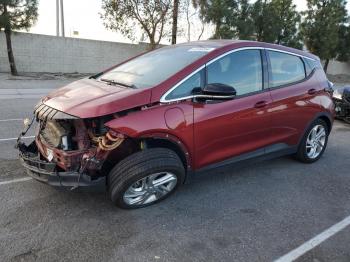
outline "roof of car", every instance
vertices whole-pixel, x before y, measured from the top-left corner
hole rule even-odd
[[[194,41],[178,44],[180,45],[199,46],[216,47],[216,48],[225,46],[230,45],[236,43],[253,42],[255,41],[237,40],[229,40],[227,39],[223,40],[219,39],[221,40],[204,40]]]
[[[297,54],[319,60],[320,59],[316,56],[308,52],[293,48],[281,45],[268,43],[264,42],[255,41],[241,40],[230,40],[227,39],[223,40],[207,40],[195,41],[184,43],[182,43],[175,46],[182,45],[186,45],[194,47],[205,47],[217,49],[223,48],[231,46],[232,48],[237,47],[237,48],[244,47],[260,47],[280,50]]]

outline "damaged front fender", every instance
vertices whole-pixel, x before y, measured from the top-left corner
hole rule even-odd
[[[187,159],[188,166],[193,166],[194,156],[194,152],[189,149],[194,149],[193,144],[193,107],[189,102],[176,105],[157,105],[146,109],[131,113],[121,117],[118,117],[105,123],[105,126],[109,129],[133,139],[156,138],[165,139],[170,141],[180,147]]]

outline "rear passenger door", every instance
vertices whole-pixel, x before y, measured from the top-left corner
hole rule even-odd
[[[319,83],[313,71],[307,70],[306,58],[293,54],[275,50],[266,50],[268,60],[269,72],[269,85],[272,101],[269,109],[272,123],[271,124],[272,128],[271,131],[274,135],[274,143],[279,143],[288,146],[298,145],[300,137],[304,130],[313,118],[319,111],[319,105],[316,96],[320,89]]]

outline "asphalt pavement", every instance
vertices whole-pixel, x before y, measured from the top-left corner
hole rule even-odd
[[[306,243],[311,239],[345,219],[350,217],[350,126],[336,120],[325,155],[315,164],[302,164],[289,157],[260,162],[250,166],[209,172],[195,179],[166,200],[156,205],[142,209],[129,211],[119,209],[113,206],[105,193],[83,193],[60,191],[33,180],[22,180],[27,177],[18,161],[13,140],[21,130],[23,118],[31,116],[33,107],[38,101],[41,95],[58,85],[48,80],[40,80],[39,87],[28,88],[24,93],[21,87],[15,90],[10,86],[0,88],[0,261],[253,261],[272,261],[282,257]],[[350,227],[348,226],[331,235],[305,253],[301,253],[297,261],[323,262],[328,261],[350,261]]]

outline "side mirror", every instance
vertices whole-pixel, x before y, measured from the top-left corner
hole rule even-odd
[[[214,83],[206,85],[202,90],[200,96],[204,98],[208,97],[208,99],[232,99],[236,96],[236,92],[235,88],[229,85],[224,84],[220,83]]]

